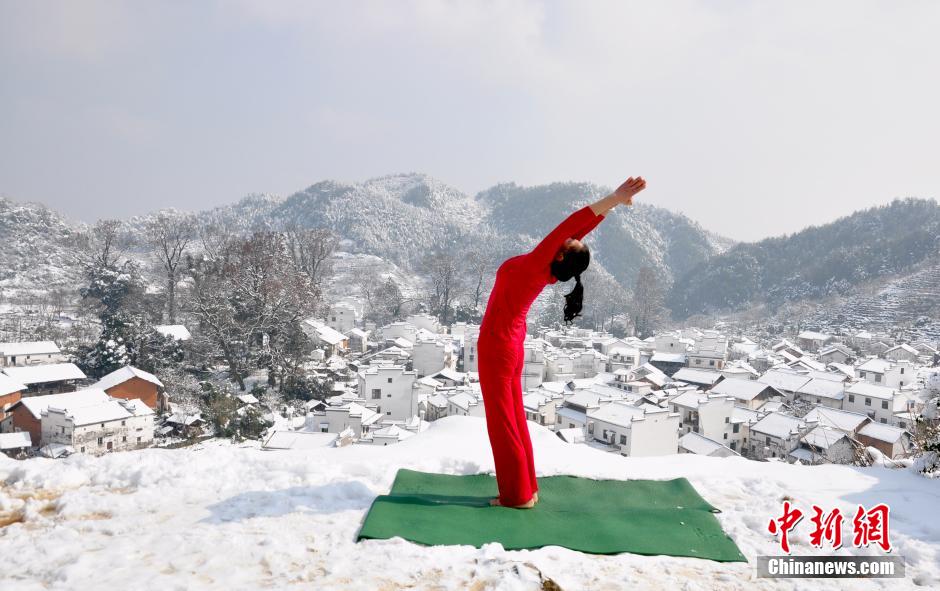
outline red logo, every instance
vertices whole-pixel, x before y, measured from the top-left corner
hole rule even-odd
[[[887,552],[891,551],[889,536],[889,507],[882,502],[866,512],[862,505],[858,507],[852,522],[854,535],[852,544],[857,547],[866,547],[874,543]],[[839,549],[842,545],[843,516],[837,507],[827,514],[821,507],[814,504],[812,508],[814,515],[809,519],[814,528],[809,535],[811,546],[822,549],[824,541],[828,543],[832,549]],[[771,519],[768,525],[768,531],[775,536],[779,535],[781,549],[786,553],[790,553],[788,535],[801,520],[804,514],[797,508],[793,507],[789,501],[784,501],[782,517]]]

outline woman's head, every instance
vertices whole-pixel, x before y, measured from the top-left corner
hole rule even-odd
[[[583,287],[580,280],[580,275],[588,268],[590,261],[590,252],[587,246],[578,240],[568,239],[557,254],[551,265],[551,273],[558,281],[567,281],[574,278],[576,283],[572,291],[565,295],[564,319],[567,324],[571,323],[575,317],[579,316],[582,308],[583,294]]]

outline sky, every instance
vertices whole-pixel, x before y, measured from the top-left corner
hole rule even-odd
[[[252,192],[288,195],[323,179],[353,182],[400,172],[423,172],[471,195],[502,181],[530,185],[572,180],[614,187],[628,176],[643,175],[649,185],[639,199],[686,214],[708,229],[741,241],[796,231],[901,197],[940,197],[940,2],[560,1],[341,1],[61,2],[0,0],[0,195],[23,201],[38,201],[79,220],[125,217],[167,207],[194,210],[230,203]]]

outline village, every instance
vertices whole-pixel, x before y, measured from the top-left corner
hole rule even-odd
[[[916,453],[925,431],[937,428],[940,375],[937,343],[899,342],[888,336],[861,331],[847,336],[805,331],[771,342],[692,328],[663,331],[644,339],[575,328],[542,329],[526,338],[522,398],[528,420],[551,429],[563,441],[635,458],[687,453],[806,464],[832,463],[868,465],[879,455],[883,461],[902,460]],[[435,316],[421,312],[381,326],[364,320],[361,301],[348,297],[331,304],[325,317],[306,318],[300,325],[313,348],[302,366],[307,377],[326,388],[322,395],[291,403],[266,396],[263,371],[250,390],[227,393],[234,420],[257,417],[256,432],[234,432],[234,437],[257,437],[266,451],[359,445],[390,446],[426,429],[431,421],[454,415],[485,418],[477,371],[478,324],[455,322],[443,327]],[[96,379],[90,378],[51,341],[0,342],[0,451],[20,460],[37,455],[55,458],[77,453],[96,455],[154,446],[173,447],[228,433],[217,417],[178,402],[176,393],[156,375],[129,365]],[[184,345],[192,336],[184,325],[158,325],[154,330]]]

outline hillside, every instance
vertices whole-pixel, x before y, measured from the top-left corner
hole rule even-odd
[[[0,525],[0,552],[5,558],[5,580],[18,590],[112,588],[229,590],[275,588],[346,590],[443,589],[536,590],[549,578],[563,589],[794,589],[794,580],[756,579],[754,564],[757,555],[779,554],[779,545],[766,530],[767,522],[780,516],[784,497],[809,512],[812,503],[852,515],[857,505],[890,504],[892,553],[905,557],[907,579],[813,580],[813,589],[906,589],[939,585],[936,566],[940,553],[940,522],[922,517],[937,505],[937,483],[905,469],[857,468],[836,465],[806,466],[686,454],[652,458],[626,458],[581,445],[568,445],[544,427],[530,423],[539,476],[570,474],[593,478],[688,479],[704,498],[723,512],[715,515],[750,563],[718,563],[701,559],[627,554],[589,555],[554,546],[528,551],[505,551],[501,545],[425,547],[401,539],[353,541],[374,497],[388,492],[398,468],[456,474],[492,473],[493,465],[483,418],[445,417],[410,439],[388,447],[355,446],[304,451],[260,451],[255,442],[235,445],[219,440],[180,450],[149,449],[94,457],[78,454],[59,461],[39,458],[18,462],[0,455]],[[844,525],[848,542],[839,550],[811,548],[807,518],[789,535],[793,555],[859,555],[877,552],[852,546],[850,523]]]
[[[860,211],[826,225],[812,227],[795,234],[735,245],[723,253],[693,267],[677,280],[667,298],[667,304],[678,319],[699,313],[712,313],[766,304],[772,308],[786,302],[848,294],[857,286],[915,271],[918,266],[936,258],[940,251],[940,204],[933,200],[905,199],[883,206]]]

